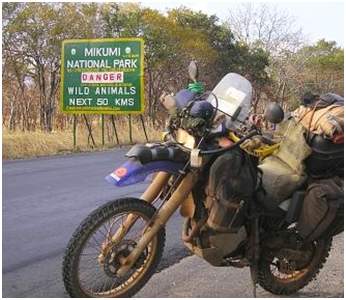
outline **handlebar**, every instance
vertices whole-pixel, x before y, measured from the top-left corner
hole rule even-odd
[[[252,130],[249,134],[241,138],[235,143],[230,146],[225,148],[221,148],[210,150],[202,150],[200,151],[200,155],[209,155],[220,154],[232,149],[238,146],[244,142],[246,140],[254,136],[259,134],[260,133],[256,130]],[[183,151],[189,153],[191,152],[191,149],[186,147],[183,145],[179,143],[171,136],[171,140]]]
[[[210,150],[200,151],[200,155],[209,155],[220,154],[238,146],[244,142],[246,140],[258,134],[258,132],[257,130],[253,130],[247,135],[239,139],[239,141],[235,143],[230,146],[225,148],[217,149]]]

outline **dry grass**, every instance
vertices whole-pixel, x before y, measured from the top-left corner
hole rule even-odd
[[[89,151],[107,149],[117,146],[116,139],[112,128],[108,123],[105,127],[105,145],[102,147],[102,137],[101,126],[98,124],[93,124],[92,130],[96,146],[93,148],[91,138],[88,142],[88,132],[84,124],[77,127],[77,147],[73,148],[73,135],[72,128],[64,131],[55,131],[51,133],[46,133],[41,131],[29,132],[24,132],[20,131],[10,132],[6,129],[3,129],[3,159],[12,159],[37,157],[47,155],[52,155],[64,153],[75,152]],[[117,131],[120,144],[125,145],[130,144],[128,125],[125,121],[124,123],[117,123]],[[132,129],[133,143],[142,143],[146,142],[145,136],[142,127],[139,123],[134,123]],[[161,137],[161,131],[147,125],[146,130],[150,141],[158,141]]]

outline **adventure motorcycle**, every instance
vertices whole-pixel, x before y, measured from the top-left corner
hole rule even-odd
[[[154,273],[161,259],[165,242],[165,224],[179,207],[181,215],[185,218],[182,234],[183,243],[194,253],[215,266],[250,267],[255,292],[256,283],[269,292],[279,295],[295,293],[309,283],[323,266],[330,251],[333,236],[343,231],[343,208],[338,210],[338,216],[323,236],[306,244],[301,242],[297,236],[295,225],[300,213],[304,190],[294,192],[292,196],[272,209],[265,208],[259,200],[259,185],[257,179],[249,184],[255,187],[248,200],[238,199],[234,202],[225,204],[226,212],[217,210],[211,205],[207,190],[212,186],[213,165],[218,158],[226,154],[237,153],[247,162],[247,169],[244,174],[252,174],[256,169],[259,159],[269,155],[279,146],[275,143],[257,150],[251,156],[240,147],[243,142],[256,135],[262,135],[260,129],[246,125],[251,99],[251,84],[238,74],[228,74],[227,81],[223,80],[208,97],[207,101],[199,94],[183,90],[176,94],[184,103],[170,122],[164,143],[135,145],[126,155],[130,159],[105,178],[111,183],[119,187],[135,184],[145,180],[149,174],[154,174],[153,180],[140,198],[122,198],[107,203],[93,211],[77,228],[68,244],[63,263],[63,278],[66,291],[73,297],[131,297],[142,288]],[[235,94],[231,104],[217,97],[217,89],[224,88],[226,83],[228,92]],[[191,63],[189,70],[190,77],[196,85],[197,67]],[[194,105],[197,101],[206,109],[193,113]],[[221,219],[228,228],[212,226]],[[226,130],[223,126],[225,118],[232,124]],[[232,105],[232,110],[227,112],[226,105]],[[242,130],[237,130],[238,125],[243,125]],[[192,121],[187,126],[186,120]]]

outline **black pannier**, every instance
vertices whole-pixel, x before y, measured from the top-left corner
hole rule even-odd
[[[303,208],[299,218],[297,229],[300,235],[307,241],[312,241],[318,238],[328,230],[331,229],[340,231],[340,228],[335,228],[337,226],[334,222],[339,210],[343,210],[344,194],[344,184],[343,180],[336,176],[336,177],[324,179],[316,179],[311,181],[307,189],[303,204]],[[332,225],[334,228],[330,228]]]
[[[322,137],[321,135],[314,135],[310,141],[309,144],[312,150],[312,152],[305,162],[307,172],[311,177],[316,178],[326,178],[334,176],[338,176],[343,177],[344,169],[344,144],[335,144],[331,141]]]
[[[257,159],[238,149],[226,153],[217,158],[210,169],[208,186],[207,187],[207,198],[206,205],[209,212],[209,216],[207,221],[207,225],[214,230],[222,232],[236,232],[243,226],[248,204],[251,199],[255,194],[258,178]]]

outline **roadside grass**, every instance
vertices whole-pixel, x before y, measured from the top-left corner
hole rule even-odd
[[[94,147],[90,137],[88,140],[88,132],[85,125],[79,125],[77,128],[77,146],[73,148],[73,132],[71,128],[65,130],[55,131],[48,133],[42,131],[26,132],[18,130],[11,132],[7,129],[3,127],[3,150],[2,159],[9,159],[31,158],[43,156],[77,152],[97,151],[109,149],[123,145],[130,145],[128,122],[122,122],[116,124],[119,141],[119,146],[112,128],[109,124],[106,124],[104,132],[105,146],[102,145],[102,133],[100,124],[93,124],[92,133],[97,147]],[[132,143],[145,143],[146,139],[143,129],[140,123],[132,123]],[[145,125],[149,141],[159,141],[161,138],[161,131],[156,129],[149,125]]]

